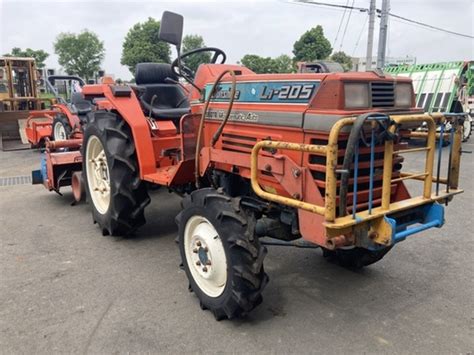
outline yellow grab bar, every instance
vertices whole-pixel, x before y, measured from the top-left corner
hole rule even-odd
[[[253,147],[251,155],[251,185],[255,193],[262,198],[274,202],[315,213],[323,216],[325,212],[325,207],[308,203],[303,201],[278,195],[264,191],[260,186],[258,182],[258,156],[259,152],[262,148],[279,149],[324,154],[326,153],[326,146],[293,143],[264,140],[259,142]]]

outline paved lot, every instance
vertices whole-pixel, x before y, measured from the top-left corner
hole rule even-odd
[[[196,296],[188,293],[186,276],[179,268],[179,255],[174,240],[176,233],[174,218],[179,209],[179,198],[162,190],[154,192],[152,205],[147,210],[148,223],[134,239],[102,237],[93,222],[87,205],[69,206],[72,196],[68,190],[63,197],[48,192],[40,186],[20,185],[0,188],[0,353],[69,353],[204,352],[347,353],[416,353],[465,354],[474,352],[473,180],[474,168],[473,155],[463,155],[462,181],[467,192],[456,199],[447,210],[447,225],[442,229],[430,230],[401,243],[379,263],[356,273],[325,262],[319,250],[270,247],[265,266],[271,281],[264,292],[264,302],[245,320],[216,322],[211,314],[200,310]],[[32,151],[0,153],[0,176],[27,175],[38,163],[39,153]],[[411,164],[416,168],[421,160],[419,155]],[[473,143],[464,145],[464,149],[474,150]]]

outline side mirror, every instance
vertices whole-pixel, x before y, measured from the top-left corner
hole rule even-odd
[[[183,31],[183,16],[169,11],[165,11],[162,16],[160,27],[159,35],[159,39],[176,46],[179,48],[181,44]]]

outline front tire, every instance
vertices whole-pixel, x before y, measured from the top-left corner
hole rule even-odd
[[[178,215],[177,220],[179,228],[179,247],[185,272],[189,280],[190,288],[197,296],[200,302],[201,308],[210,310],[217,320],[227,318],[231,319],[245,314],[249,312],[262,302],[262,291],[268,281],[268,277],[264,271],[263,260],[267,252],[265,247],[261,246],[254,234],[255,224],[254,216],[241,208],[239,199],[226,196],[222,191],[209,188],[195,191],[183,200],[184,210]]]
[[[140,180],[135,147],[130,129],[126,123],[120,116],[108,111],[97,111],[90,115],[90,121],[85,130],[83,144],[83,170],[87,199],[92,205],[93,221],[97,222],[104,235],[122,236],[131,234],[139,227],[145,223],[144,210],[150,201],[144,182]]]
[[[70,135],[71,135],[72,129],[69,122],[67,117],[65,115],[59,114],[54,118],[53,122],[52,129],[53,136],[52,137],[54,141],[63,141],[69,139]]]

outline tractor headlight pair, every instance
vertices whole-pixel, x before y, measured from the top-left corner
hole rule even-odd
[[[369,83],[344,83],[345,109],[361,109],[372,107],[370,89]],[[411,83],[399,83],[394,86],[394,107],[405,107],[407,108],[412,107],[413,92]]]

